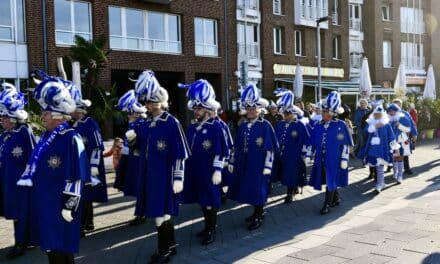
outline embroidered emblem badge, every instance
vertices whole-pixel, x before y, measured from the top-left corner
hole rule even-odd
[[[156,122],[154,121],[150,123],[149,127],[152,128],[156,127]]]
[[[258,137],[256,140],[256,142],[257,146],[261,147],[262,146],[264,141],[262,137]]]
[[[53,169],[59,168],[62,162],[61,161],[60,157],[56,156],[51,156],[47,162],[48,162],[48,166]]]
[[[204,140],[202,144],[202,145],[205,150],[209,150],[212,146],[212,144],[210,140]]]
[[[165,150],[167,146],[165,142],[166,141],[160,140],[156,142],[158,143],[157,144],[156,146],[158,151],[162,151],[161,152]]]
[[[292,138],[296,138],[298,136],[298,132],[295,130],[294,129],[291,133]]]
[[[13,157],[17,158],[21,157],[23,153],[23,149],[21,147],[17,146],[13,148],[12,153]]]
[[[337,134],[337,139],[341,141],[344,139],[344,134],[340,133]]]

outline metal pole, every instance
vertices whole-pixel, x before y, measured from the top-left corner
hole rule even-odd
[[[318,82],[318,100],[319,102],[322,98],[321,78],[321,54],[320,28],[320,21],[318,21],[317,24],[317,31],[316,35],[317,43],[317,64]]]
[[[229,94],[229,62],[228,58],[229,54],[228,39],[228,14],[227,10],[228,6],[228,1],[226,0],[224,2],[224,31],[225,51],[225,74],[226,102],[226,110],[230,110],[230,106],[229,99],[230,101]]]

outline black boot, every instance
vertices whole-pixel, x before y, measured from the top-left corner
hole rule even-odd
[[[217,211],[215,208],[211,208],[213,209],[207,210],[207,221],[208,219],[207,225],[207,229],[201,242],[202,245],[208,245],[214,242],[216,237],[216,223]]]
[[[129,225],[131,226],[135,226],[145,223],[146,219],[145,217],[137,216],[135,216],[135,218],[129,221]]]
[[[368,179],[374,179],[375,177],[375,167],[371,166],[369,166],[369,174]]]
[[[158,235],[158,248],[157,253],[156,253],[152,255],[149,263],[151,264],[162,263],[168,263],[170,260],[170,252],[168,242],[168,238],[169,234],[168,233],[166,220],[161,226],[157,227]]]
[[[171,255],[173,255],[173,256],[177,254],[177,244],[175,240],[175,230],[173,221],[171,219],[167,221],[168,243],[168,247]]]
[[[333,193],[333,198],[331,203],[330,206],[331,207],[339,206],[340,204],[340,200],[341,202],[338,190],[336,189]]]
[[[204,221],[205,225],[204,229],[196,233],[196,237],[200,238],[204,236],[207,230],[208,224],[207,225],[208,219],[208,211],[204,206],[202,209],[204,217]]]
[[[249,225],[248,228],[248,230],[254,230],[258,229],[262,225],[264,217],[264,211],[263,206],[255,206],[254,213],[254,217],[252,221]]]
[[[286,196],[284,200],[285,203],[288,204],[292,202],[293,200],[293,192],[295,188],[288,187],[287,190]]]
[[[328,189],[326,189],[325,198],[324,202],[323,207],[320,211],[320,214],[323,215],[328,214],[330,211],[330,203],[332,200],[332,196],[333,192],[328,191]]]
[[[14,259],[23,255],[24,255],[26,247],[26,246],[18,244],[16,244],[11,250],[10,249],[6,255],[6,258],[9,259]]]
[[[253,222],[253,221],[257,216],[255,208],[253,214],[245,218],[245,222],[249,224],[249,223]],[[263,209],[263,212],[261,216],[260,216],[263,220],[265,216],[265,212]]]

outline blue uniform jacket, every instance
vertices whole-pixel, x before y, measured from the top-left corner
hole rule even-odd
[[[229,156],[227,144],[220,122],[213,118],[211,118],[201,124],[197,123],[191,125],[187,131],[187,137],[191,153],[185,165],[185,174],[184,189],[182,195],[182,203],[197,203],[203,207],[211,206],[219,209],[221,202],[221,185],[214,185],[212,181],[212,176],[215,171],[223,171],[224,163],[225,158]]]
[[[349,146],[353,146],[353,141],[345,122],[341,120],[335,119],[327,123],[323,121],[314,128],[311,134],[311,145],[315,152],[315,157],[310,180],[309,185],[313,186],[316,190],[321,190],[323,184],[326,184],[329,191],[335,190],[338,186],[341,187],[348,185],[348,169],[341,169],[341,161],[345,159],[348,163],[349,155]]]
[[[30,231],[30,240],[32,245],[39,245],[41,250],[45,251],[50,250],[58,251],[68,253],[76,253],[79,249],[81,214],[81,209],[76,210],[73,214],[74,221],[68,222],[63,219],[61,213],[64,204],[63,193],[74,193],[77,195],[82,195],[82,188],[85,182],[89,181],[89,168],[87,155],[81,138],[73,129],[69,128],[60,132],[42,155],[40,160],[37,165],[35,174],[33,177],[33,187],[30,187],[30,194],[31,198],[30,211],[31,226]],[[50,134],[46,132],[39,141],[44,142]]]
[[[97,167],[99,172],[98,177],[102,184],[93,187],[88,184],[85,186],[84,193],[84,201],[98,202],[102,203],[108,201],[107,188],[105,170],[103,155],[102,153],[104,149],[103,141],[101,135],[101,131],[98,124],[90,117],[86,116],[79,120],[74,123],[73,127],[75,130],[81,137],[83,141],[89,161],[90,168],[93,167]]]
[[[379,128],[375,128],[375,125],[378,121],[373,118],[369,118],[366,122],[369,124],[368,128],[366,128],[368,132],[368,137],[365,149],[364,159],[370,166],[385,165],[391,165],[393,162],[393,150],[399,147],[396,142],[394,134],[391,126],[388,119],[382,119],[381,122],[384,126]]]
[[[272,170],[273,160],[273,156],[279,147],[272,127],[269,122],[260,117],[253,122],[245,121],[239,127],[235,142],[235,151],[233,157],[230,162],[234,165],[233,179],[228,191],[228,197],[233,200],[243,203],[254,205],[265,205],[267,198],[268,184],[270,180],[270,175],[263,175],[264,168]]]
[[[163,112],[162,114],[156,117],[151,117],[145,121],[142,125],[143,134],[137,135],[136,142],[139,146],[142,160],[140,163],[141,175],[139,183],[140,189],[137,198],[135,213],[138,216],[144,216],[152,218],[161,217],[165,215],[178,215],[178,197],[173,191],[173,181],[184,181],[184,169],[185,161],[189,156],[189,148],[182,128],[178,120],[167,112]]]

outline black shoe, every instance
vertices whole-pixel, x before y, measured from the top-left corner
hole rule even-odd
[[[255,216],[256,217],[254,214],[250,216],[245,218],[245,222],[249,224],[250,223],[254,221]],[[266,212],[263,212],[261,216],[259,217],[262,219],[264,219]]]
[[[82,228],[81,227],[80,234],[80,238],[84,238],[86,235],[86,233],[84,229]]]
[[[158,252],[152,255],[151,255],[149,264],[154,264],[159,263],[157,264],[166,263],[170,262],[170,253],[172,253],[168,250],[164,251]]]
[[[137,216],[129,222],[129,225],[132,226],[136,226],[142,224],[146,221],[146,218],[144,217]]]
[[[330,204],[330,208],[331,207],[339,206],[341,201],[339,195],[338,191],[336,189],[333,194],[333,198]]]
[[[292,195],[287,195],[284,200],[284,204],[285,203],[287,204],[292,203],[293,199]]]
[[[328,214],[330,211],[330,206],[327,204],[326,203],[320,211],[320,214],[323,215]]]
[[[11,250],[10,249],[6,255],[6,258],[9,259],[14,259],[20,256],[24,255],[26,247],[17,245],[15,245]]]
[[[95,229],[94,224],[87,224],[89,225],[85,225],[84,230],[87,231],[93,231]]]
[[[205,233],[205,235],[201,242],[202,245],[208,245],[214,242],[216,237],[216,231],[214,230],[207,230]]]
[[[251,223],[249,224],[248,229],[249,230],[251,231],[260,228],[263,222],[263,217],[261,216],[259,217],[255,217]]]
[[[328,214],[330,211],[330,205],[333,200],[333,192],[326,190],[325,197],[324,205],[323,206],[321,210],[320,209],[320,214],[323,215]]]

